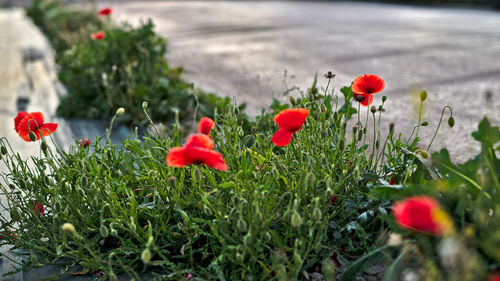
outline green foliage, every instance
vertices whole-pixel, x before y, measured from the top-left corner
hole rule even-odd
[[[222,111],[231,102],[229,98],[221,98],[194,88],[192,84],[181,79],[182,67],[174,68],[169,66],[165,58],[166,52],[166,41],[155,33],[153,24],[150,20],[135,27],[124,24],[118,26],[98,17],[96,10],[74,10],[56,1],[35,0],[27,12],[49,38],[56,52],[59,69],[59,78],[69,91],[62,99],[56,114],[71,118],[88,118],[107,119],[121,106],[127,110],[121,121],[130,124],[140,125],[145,117],[141,109],[141,104],[148,100],[151,117],[158,122],[172,121],[177,118],[182,121],[196,113],[212,117],[215,110]],[[104,31],[104,38],[100,40],[91,40],[91,34],[100,30]]]

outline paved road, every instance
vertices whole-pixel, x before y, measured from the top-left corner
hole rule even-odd
[[[249,103],[251,113],[269,105],[273,97],[280,97],[284,87],[284,70],[288,71],[287,85],[297,85],[304,89],[310,84],[316,71],[320,74],[332,69],[338,75],[334,83],[337,88],[348,83],[357,76],[364,73],[378,74],[386,80],[387,87],[384,93],[389,98],[385,115],[386,122],[395,121],[399,129],[408,132],[415,122],[414,103],[408,90],[413,87],[424,87],[429,90],[426,119],[432,124],[424,130],[424,139],[429,140],[443,105],[448,104],[453,107],[457,123],[453,129],[444,128],[434,147],[449,146],[455,159],[463,160],[478,150],[470,135],[483,115],[487,115],[499,126],[500,90],[500,13],[491,11],[416,7],[380,4],[332,2],[184,1],[108,1],[101,5],[110,5],[116,10],[115,18],[135,22],[140,19],[153,18],[159,33],[169,39],[169,59],[173,65],[185,65],[188,78],[205,88],[230,96],[236,96],[239,101]],[[493,98],[489,101],[484,97],[489,90]],[[379,94],[376,104],[381,103]]]

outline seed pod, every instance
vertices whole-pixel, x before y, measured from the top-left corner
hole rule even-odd
[[[421,102],[425,101],[427,97],[427,92],[426,90],[422,90],[420,93],[420,98]]]
[[[296,105],[296,101],[294,97],[293,96],[289,96],[289,100],[292,105],[295,106]]]
[[[375,106],[371,106],[370,108],[370,112],[373,113],[374,113],[378,110],[377,109]]]
[[[6,155],[8,152],[6,147],[5,146],[1,146],[0,150],[1,148],[1,153],[4,155]]]
[[[302,223],[302,218],[298,212],[294,211],[291,217],[291,222],[292,226],[297,227],[299,227]]]
[[[29,132],[29,139],[33,142],[35,142],[37,139],[36,134],[34,132],[30,131]]]
[[[448,120],[448,124],[450,128],[454,127],[455,123],[455,121],[453,117],[454,116],[450,116],[450,118]]]
[[[152,254],[149,248],[147,248],[143,250],[141,254],[141,259],[144,264],[148,264],[151,260],[152,256]]]
[[[108,237],[109,233],[109,232],[106,226],[105,225],[101,225],[99,231],[100,229],[100,233],[103,238],[104,238]]]
[[[421,123],[421,126],[428,126],[429,124],[429,122],[427,121],[425,121]]]

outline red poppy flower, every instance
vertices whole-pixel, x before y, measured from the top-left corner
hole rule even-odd
[[[223,157],[219,152],[213,151],[213,142],[207,135],[201,134],[196,134],[191,136],[190,136],[183,147],[174,147],[170,149],[166,158],[167,165],[171,167],[181,167],[192,164],[204,164],[208,166],[219,170],[226,171],[228,168]]]
[[[39,217],[43,215],[45,211],[44,205],[40,203],[37,201],[35,201],[33,205],[33,209],[36,215],[37,216]]]
[[[36,136],[36,140],[40,140],[41,134],[46,137],[56,131],[58,124],[54,123],[44,123],[44,117],[42,113],[38,112],[28,113],[23,111],[18,113],[18,114],[14,120],[15,124],[15,129],[19,136],[25,140],[25,141],[30,142],[29,133],[31,130]]]
[[[93,33],[91,34],[91,38],[94,40],[101,40],[105,37],[105,33],[103,31],[99,31],[95,33]]]
[[[385,88],[385,84],[384,80],[380,77],[376,75],[369,74],[365,74],[365,75],[357,77],[353,82],[352,87],[353,94],[355,99],[359,101],[361,105],[368,106],[373,102],[373,94],[377,93],[381,91]]]
[[[92,143],[91,139],[88,138],[84,138],[80,140],[79,141],[78,143],[80,147],[84,147],[85,148],[87,147]]]
[[[289,144],[292,138],[293,134],[300,130],[307,117],[309,113],[309,110],[301,108],[295,109],[286,109],[274,116],[274,122],[278,124],[279,129],[273,136],[271,140],[276,146],[285,146]]]
[[[414,196],[395,203],[392,208],[396,220],[399,225],[404,228],[434,235],[441,235],[451,229],[451,222],[448,216],[442,211],[438,202],[434,198],[426,196]]]
[[[215,122],[210,118],[206,117],[202,117],[199,122],[198,127],[198,133],[206,135],[209,135],[211,130],[215,125]]]
[[[396,184],[395,181],[395,176],[391,176],[390,180],[389,185],[395,185]]]
[[[337,199],[337,196],[334,194],[333,194],[330,200],[330,205],[334,205]]]
[[[112,9],[109,7],[108,7],[101,9],[98,13],[98,15],[103,16],[107,16],[111,14],[112,13]]]

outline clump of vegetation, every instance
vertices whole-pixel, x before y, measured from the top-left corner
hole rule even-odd
[[[181,78],[182,67],[173,68],[169,66],[166,57],[166,41],[155,33],[153,24],[150,20],[135,27],[126,24],[116,25],[111,22],[112,10],[108,13],[99,15],[95,9],[86,10],[81,8],[75,9],[66,6],[57,1],[34,0],[32,5],[28,9],[28,14],[47,36],[55,49],[59,68],[59,78],[68,90],[68,94],[63,97],[57,111],[59,115],[71,118],[88,118],[107,119],[121,106],[127,110],[121,121],[129,124],[140,125],[145,117],[141,110],[141,105],[144,100],[150,101],[151,116],[158,122],[172,121],[176,118],[183,120],[197,113],[212,117],[215,110],[221,111],[231,102],[229,98],[222,98],[201,91]]]

